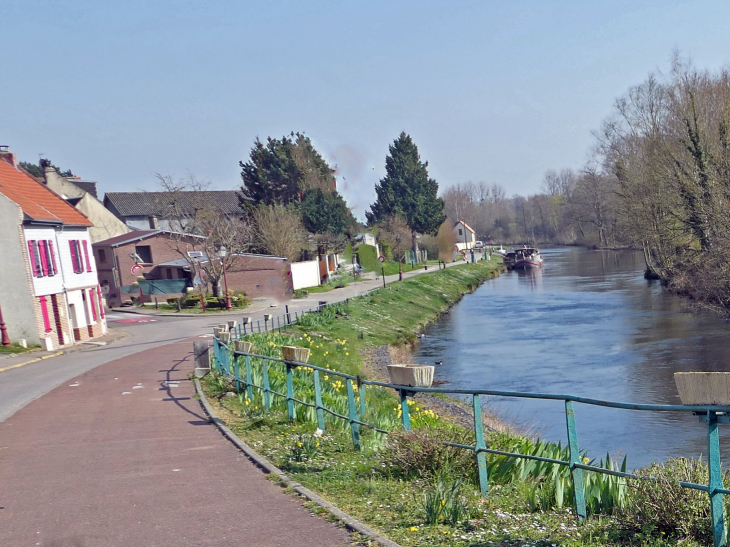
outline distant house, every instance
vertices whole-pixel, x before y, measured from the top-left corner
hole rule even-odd
[[[93,224],[87,217],[20,168],[14,155],[5,147],[0,147],[0,248],[2,252],[0,263],[0,304],[11,340],[25,339],[32,344],[39,344],[50,350],[106,334],[106,324],[89,231]]]
[[[176,234],[172,232],[158,229],[134,231],[124,235],[95,243],[93,249],[99,266],[99,282],[110,307],[116,307],[139,296],[139,290],[130,288],[140,275],[145,278],[142,295],[147,303],[154,298],[144,287],[153,288],[159,300],[179,295],[189,287],[194,287],[196,277],[206,283],[206,279],[200,268],[192,267],[190,263],[180,252],[194,251],[196,241],[200,236]],[[272,297],[283,300],[291,297],[293,291],[290,264],[284,257],[242,253],[237,256],[227,271],[228,289],[245,291],[249,298]],[[199,253],[198,264],[205,264],[211,259]]]
[[[475,231],[462,220],[460,220],[454,224],[454,231],[457,239],[456,248],[460,251],[474,248],[476,239],[475,235]]]
[[[84,181],[77,177],[62,177],[50,164],[49,160],[41,160],[41,165],[44,169],[44,183],[50,189],[89,218],[93,224],[89,231],[93,242],[99,241],[130,232],[131,228],[120,220],[99,201],[97,195],[96,182]]]
[[[180,229],[177,224],[182,216],[193,215],[195,211],[203,207],[210,207],[223,215],[236,216],[243,216],[244,212],[239,204],[240,193],[236,191],[186,191],[184,192],[114,192],[106,193],[103,202],[104,206],[129,227],[138,230],[160,229],[174,231]]]

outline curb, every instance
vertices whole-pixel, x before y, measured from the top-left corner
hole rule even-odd
[[[321,497],[285,475],[282,471],[256,452],[242,440],[233,433],[215,413],[209,403],[203,391],[198,378],[194,378],[195,387],[205,411],[224,436],[246,455],[251,461],[267,474],[274,475],[289,488],[326,510],[339,521],[343,523],[347,529],[361,534],[371,539],[383,547],[400,547],[400,545],[386,538],[359,521],[354,519]]]
[[[43,356],[20,363],[1,368],[0,369],[0,373],[12,369],[22,367],[22,366],[36,362],[50,358],[59,356],[65,353],[62,351],[58,351],[58,352],[51,354]]]

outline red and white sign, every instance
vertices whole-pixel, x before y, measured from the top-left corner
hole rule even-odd
[[[134,275],[136,275],[142,271],[144,269],[138,264],[134,264],[131,268],[131,273]]]
[[[383,262],[385,261],[385,257],[382,255],[380,255],[378,259],[378,261],[382,263]]]

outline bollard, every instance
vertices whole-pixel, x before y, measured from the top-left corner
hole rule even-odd
[[[207,341],[194,341],[194,348],[195,376],[198,378],[202,378],[210,372],[210,363],[209,346]]]

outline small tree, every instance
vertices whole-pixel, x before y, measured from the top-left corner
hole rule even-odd
[[[174,182],[170,175],[155,174],[164,193],[161,204],[163,216],[169,220],[171,233],[171,246],[179,255],[187,261],[191,271],[203,270],[212,286],[217,297],[223,297],[222,277],[224,270],[230,269],[237,256],[251,249],[251,229],[247,221],[240,217],[223,214],[204,198],[205,194],[199,193],[208,188],[209,184],[199,180],[189,172],[187,177]],[[194,192],[198,199],[181,199],[182,192]],[[204,256],[200,259],[191,257],[188,251],[200,251]],[[225,258],[218,258],[222,246],[227,250]]]
[[[252,221],[253,233],[256,244],[260,249],[272,255],[285,257],[292,261],[298,260],[302,249],[306,244],[305,232],[298,212],[293,206],[271,205],[260,205],[252,212]]]
[[[375,187],[377,199],[366,214],[369,223],[374,224],[392,215],[401,215],[410,227],[412,247],[413,252],[418,252],[417,233],[434,234],[446,218],[444,214],[444,201],[437,197],[438,183],[433,179],[429,178],[427,168],[429,162],[421,162],[417,148],[410,136],[403,131],[389,148],[389,154],[386,158],[386,175]]]
[[[356,224],[354,217],[341,195],[335,191],[324,191],[318,187],[305,191],[301,208],[303,225],[310,233],[319,234],[327,232],[335,236],[343,234],[347,229]]]
[[[453,260],[455,246],[457,242],[457,238],[453,227],[450,221],[447,220],[442,223],[435,238],[439,254],[439,258],[444,261],[449,261]]]

